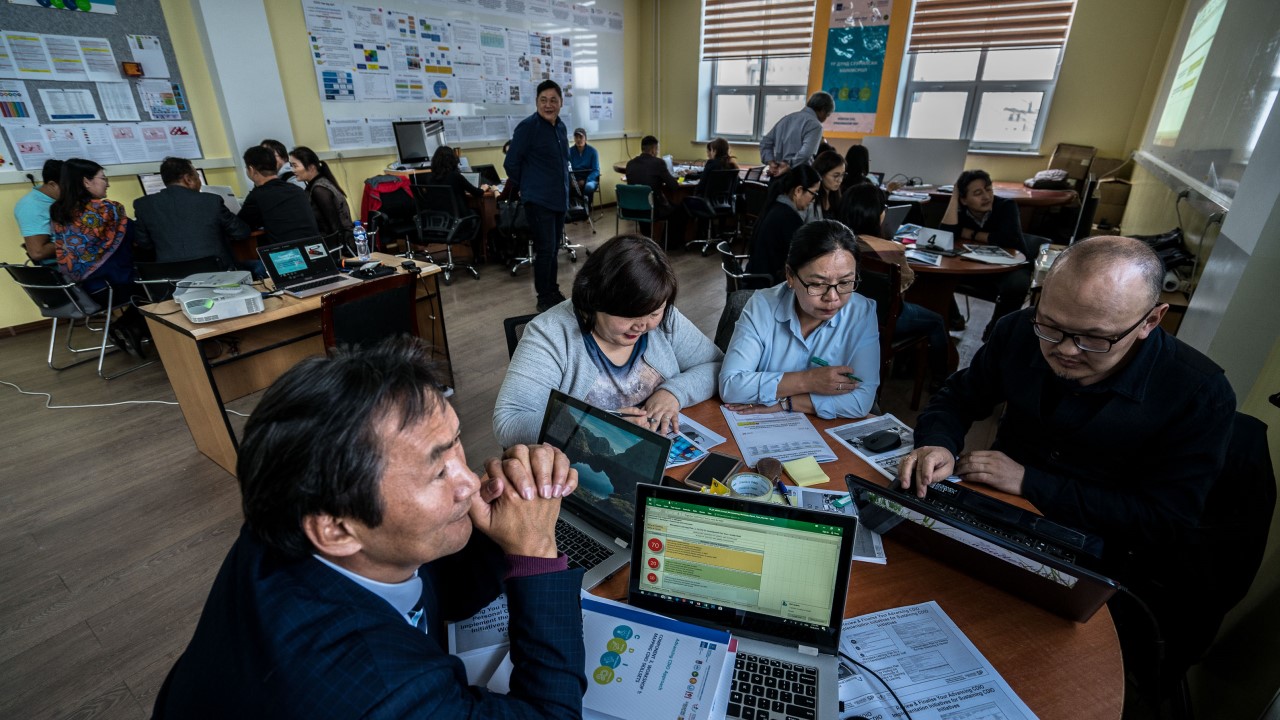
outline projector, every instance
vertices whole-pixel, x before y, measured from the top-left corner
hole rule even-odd
[[[260,292],[250,286],[251,276],[246,270],[214,273],[201,273],[190,276],[178,282],[173,299],[192,323],[207,323],[262,312],[264,308]]]

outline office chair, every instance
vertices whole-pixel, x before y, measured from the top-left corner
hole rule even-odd
[[[504,332],[508,349],[509,358],[513,357],[515,350],[522,335],[524,327],[528,322],[537,317],[538,313],[528,314],[506,318],[503,320]]]
[[[766,166],[764,164],[747,170],[743,179],[744,181],[751,182],[764,182],[763,177],[763,172]]]
[[[451,273],[459,266],[464,267],[478,280],[480,275],[474,264],[474,253],[473,260],[455,263],[452,249],[456,244],[468,243],[474,239],[480,227],[480,217],[469,211],[465,213],[459,204],[456,194],[449,185],[424,185],[414,188],[421,208],[416,217],[418,225],[417,230],[420,241],[425,244],[435,243],[444,244],[446,251],[446,262],[440,265],[446,285],[451,284]]]
[[[734,255],[729,241],[721,241],[715,246],[721,257],[721,266],[726,278],[726,295],[742,290],[753,290],[766,288],[774,284],[771,275],[760,273],[748,273],[743,268],[748,255]]]
[[[194,274],[201,273],[221,272],[226,269],[221,258],[213,255],[189,260],[162,262],[135,262],[134,267],[138,277],[137,283],[142,286],[149,302],[154,303],[170,299],[179,281]]]
[[[766,183],[748,180],[740,183],[738,207],[739,212],[738,225],[740,236],[750,239],[754,234],[755,224],[763,214],[768,201],[769,187]]]
[[[897,263],[887,262],[870,253],[861,253],[859,261],[859,283],[856,293],[875,301],[880,343],[881,380],[890,377],[893,360],[898,354],[914,349],[916,353],[915,362],[915,376],[910,408],[918,411],[928,365],[928,336],[922,333],[915,333],[902,336],[895,335],[895,327],[903,306],[901,291],[901,268]],[[881,392],[886,384],[882,381],[877,393]]]
[[[42,316],[53,320],[46,365],[57,372],[94,360],[91,356],[60,366],[53,363],[59,320],[68,320],[65,342],[66,349],[75,356],[81,353],[97,353],[97,373],[103,380],[111,380],[152,364],[155,360],[146,361],[115,374],[107,375],[103,373],[104,358],[108,353],[113,310],[129,306],[132,300],[128,297],[117,298],[113,286],[106,285],[104,303],[101,292],[90,294],[77,283],[64,279],[54,266],[31,266],[0,263],[13,279],[37,306]],[[90,331],[101,332],[101,341],[94,347],[77,348],[72,345],[72,335],[77,321],[82,321]],[[89,319],[100,315],[105,323],[100,331],[89,326]],[[113,351],[117,346],[111,342]]]
[[[386,250],[392,243],[404,240],[404,247],[406,252],[410,251],[413,244],[423,245],[417,222],[418,209],[416,200],[410,192],[402,188],[380,195],[381,207],[369,212],[369,232],[375,239],[376,247]]]
[[[584,183],[591,174],[591,170],[581,170],[572,172],[573,180],[572,184],[576,190],[571,192],[570,205],[570,215],[575,216],[575,195],[581,206],[577,213],[578,217],[572,221],[577,222],[585,219],[589,224],[594,235],[596,231],[593,216],[594,198],[599,189],[598,187],[594,190],[587,192],[578,183]]]
[[[326,352],[342,345],[352,345],[364,348],[371,347],[387,337],[406,334],[416,337],[421,337],[417,316],[416,287],[417,274],[398,273],[325,294],[321,298],[321,329]]]
[[[700,246],[701,254],[705,257],[710,253],[712,246],[712,230],[726,219],[736,216],[739,174],[735,168],[704,173],[698,185],[696,194],[685,199],[684,206],[690,215],[707,222],[707,237],[689,241],[685,247]]]
[[[615,221],[615,234],[617,234],[620,221],[624,219],[640,224],[647,223],[652,227],[657,222],[656,211],[653,201],[653,190],[647,185],[618,184],[616,188],[617,210]],[[663,249],[667,251],[666,225],[664,222],[663,231]]]
[[[722,353],[727,351],[735,329],[736,323],[747,303],[757,290],[753,289],[740,289],[727,294],[725,306],[718,321],[713,341],[716,346]]]
[[[596,231],[591,216],[591,208],[590,199],[575,182],[570,182],[570,188],[569,207],[565,217],[565,228],[566,232],[562,234],[559,250],[566,251],[569,255],[570,261],[576,263],[578,250],[584,250],[589,255],[591,251],[585,249],[583,245],[570,242],[567,233],[568,225],[586,220],[591,228],[593,235]]]

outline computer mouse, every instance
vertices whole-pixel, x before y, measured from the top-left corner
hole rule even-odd
[[[895,431],[886,429],[872,433],[862,438],[862,446],[867,452],[874,453],[880,453],[897,448],[902,444],[902,437]]]

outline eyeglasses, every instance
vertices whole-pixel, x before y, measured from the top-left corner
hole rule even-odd
[[[819,193],[819,191],[807,188],[800,188],[814,197],[816,197]]]
[[[826,295],[829,291],[833,289],[840,295],[847,295],[853,293],[860,283],[860,277],[856,277],[852,280],[838,282],[833,284],[823,283],[808,283],[796,276],[796,280],[805,288],[807,295],[816,297]]]
[[[1060,328],[1038,322],[1033,317],[1031,321],[1035,335],[1041,340],[1056,345],[1064,342],[1067,338],[1071,338],[1075,346],[1083,352],[1098,353],[1108,353],[1115,344],[1130,334],[1149,318],[1150,313],[1160,305],[1158,303],[1144,313],[1141,319],[1117,335],[1108,337],[1070,333]]]

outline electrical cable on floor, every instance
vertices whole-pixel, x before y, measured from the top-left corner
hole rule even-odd
[[[154,404],[174,406],[180,404],[175,401],[141,400],[130,400],[98,404],[70,405],[53,405],[52,395],[50,393],[35,391],[27,391],[14,383],[0,379],[0,384],[7,385],[17,390],[20,394],[34,396],[42,396],[46,398],[45,408],[53,410],[62,409],[82,409],[111,407],[125,405],[137,405]],[[225,408],[223,408],[225,412],[242,417],[249,417],[247,414]]]

